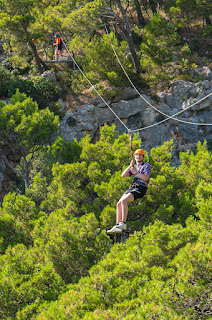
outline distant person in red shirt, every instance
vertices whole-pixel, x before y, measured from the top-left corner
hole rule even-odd
[[[54,44],[55,48],[55,60],[59,60],[59,57],[62,57],[62,42],[61,38],[60,38],[58,33],[57,32],[54,36],[55,42]]]

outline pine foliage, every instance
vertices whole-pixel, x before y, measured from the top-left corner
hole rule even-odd
[[[130,204],[128,218],[129,238],[124,242],[114,243],[105,231],[115,223],[116,203],[131,183],[131,178],[121,178],[121,172],[130,164],[129,137],[126,133],[120,135],[115,126],[104,125],[100,130],[98,142],[92,143],[88,134],[80,141],[67,142],[58,133],[60,112],[56,100],[68,91],[81,92],[87,87],[79,72],[66,71],[61,78],[61,93],[50,80],[31,76],[35,71],[35,65],[41,74],[46,67],[41,52],[45,52],[51,61],[53,53],[52,36],[59,29],[66,36],[67,44],[82,69],[99,90],[113,97],[127,82],[123,71],[114,55],[112,44],[126,71],[138,86],[163,84],[179,77],[195,81],[201,80],[191,78],[189,70],[204,62],[209,67],[211,55],[206,44],[211,42],[211,0],[128,1],[76,0],[47,1],[27,0],[0,0],[0,34],[6,57],[0,69],[0,97],[10,98],[9,104],[0,101],[0,140],[1,156],[8,168],[13,171],[13,182],[8,193],[3,196],[0,211],[0,319],[4,320],[78,320],[117,319],[204,320],[212,318],[212,217],[212,155],[205,142],[199,143],[195,149],[180,154],[180,166],[172,166],[172,152],[175,147],[172,139],[146,153],[145,159],[152,166],[151,181],[145,197]],[[132,143],[133,151],[143,145],[138,135],[134,135]],[[207,59],[202,58],[207,51]],[[110,34],[106,35],[105,26]],[[27,79],[22,76],[27,73]]]
[[[0,217],[0,245],[1,250],[0,267],[0,295],[1,299],[0,312],[2,319],[111,319],[209,319],[211,315],[211,270],[212,263],[211,239],[212,182],[211,169],[212,155],[207,149],[207,145],[199,143],[195,152],[188,151],[181,154],[181,164],[176,168],[171,165],[171,156],[174,146],[171,140],[154,149],[145,157],[152,167],[152,175],[150,187],[145,198],[130,205],[128,224],[130,231],[130,238],[123,243],[112,244],[111,240],[106,234],[105,230],[115,222],[115,208],[117,200],[130,183],[130,178],[124,179],[120,177],[122,171],[130,162],[128,134],[119,135],[114,126],[105,125],[101,130],[99,142],[92,144],[88,135],[79,142],[79,147],[74,149],[78,158],[72,157],[72,163],[64,163],[60,154],[60,162],[54,163],[47,170],[53,174],[46,176],[38,174],[25,196],[11,193],[4,197]],[[132,142],[134,150],[141,145],[140,139],[135,135]],[[52,150],[63,146],[61,139]],[[52,159],[56,160],[57,150]]]

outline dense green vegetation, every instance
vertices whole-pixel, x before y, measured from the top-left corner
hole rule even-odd
[[[115,206],[119,197],[130,183],[130,178],[121,179],[121,171],[129,164],[128,134],[119,135],[114,126],[103,126],[100,139],[96,144],[92,144],[88,135],[78,143],[67,146],[61,138],[51,146],[51,152],[38,154],[31,162],[31,183],[25,194],[9,193],[5,196],[1,207],[0,224],[0,301],[0,309],[1,319],[150,319],[209,319],[211,314],[211,277],[212,257],[211,246],[212,176],[212,156],[205,144],[199,144],[195,153],[189,151],[181,154],[181,165],[177,168],[171,166],[171,152],[174,147],[172,141],[151,150],[147,158],[152,167],[152,178],[148,193],[142,201],[131,204],[128,222],[131,235],[128,241],[112,245],[111,240],[105,231],[115,221]],[[133,149],[137,148],[142,143],[136,135],[133,140]],[[51,160],[43,171],[39,170],[46,162],[51,154]],[[151,217],[145,222],[141,216],[145,214]],[[73,157],[68,161],[69,150]],[[63,150],[62,155],[56,151]]]
[[[69,48],[70,52],[75,53],[75,58],[92,82],[105,94],[103,88],[107,88],[111,96],[115,95],[120,89],[126,85],[126,78],[111,48],[112,43],[124,68],[138,87],[164,85],[165,88],[172,79],[182,79],[197,80],[189,76],[189,70],[193,67],[204,64],[211,64],[211,44],[212,32],[211,19],[212,5],[210,0],[154,0],[148,1],[128,0],[124,1],[116,0],[111,1],[95,0],[90,1],[84,0],[77,1],[73,0],[52,1],[22,0],[0,0],[0,39],[5,40],[4,47],[7,57],[4,66],[14,74],[35,73],[35,65],[40,74],[49,67],[43,61],[47,58],[53,60],[53,36],[56,31],[60,31]],[[86,88],[86,81],[79,73],[71,70],[63,75],[63,88],[79,93]],[[106,34],[105,27],[110,34]]]
[[[0,319],[15,320],[116,319],[203,320],[212,318],[212,233],[211,229],[212,195],[212,155],[206,143],[198,143],[197,148],[180,154],[180,166],[172,166],[172,152],[175,147],[172,140],[152,149],[146,157],[152,168],[151,181],[148,192],[143,199],[130,204],[128,219],[130,236],[124,243],[114,243],[105,231],[115,223],[116,203],[131,182],[130,178],[121,179],[121,172],[130,163],[129,134],[119,134],[114,125],[101,127],[99,140],[94,144],[88,135],[79,141],[66,142],[59,134],[60,105],[55,101],[67,91],[82,92],[87,86],[81,74],[68,68],[62,75],[55,73],[61,86],[59,91],[55,83],[38,75],[48,68],[41,53],[42,48],[45,53],[54,33],[59,30],[66,36],[69,48],[88,77],[103,94],[113,96],[128,84],[125,76],[113,52],[112,43],[125,69],[138,87],[165,85],[171,80],[183,78],[195,81],[189,74],[189,68],[204,64],[211,65],[210,42],[212,36],[211,17],[212,4],[210,0],[146,1],[96,0],[92,1],[0,0],[0,33],[4,49],[5,58],[0,69],[0,97],[6,101],[0,101],[0,145],[1,157],[12,177],[7,192],[3,194],[0,210]],[[143,145],[138,135],[134,135],[132,143],[133,151]],[[48,51],[48,58],[52,60],[53,50],[52,46]],[[105,32],[103,24],[108,27],[109,37]],[[203,56],[208,49],[207,59]]]

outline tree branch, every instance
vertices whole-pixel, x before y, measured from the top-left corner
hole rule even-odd
[[[11,165],[5,155],[3,158],[7,166],[13,170],[14,172],[25,180],[25,178],[23,174],[16,169]]]

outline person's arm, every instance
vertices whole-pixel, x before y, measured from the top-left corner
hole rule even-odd
[[[149,177],[149,174],[143,174],[138,172],[135,176],[145,181],[148,181]]]
[[[132,170],[134,166],[134,161],[132,160],[129,166],[123,171],[121,176],[122,178],[127,177],[131,176],[130,175],[129,171],[130,173],[130,170]]]
[[[148,180],[150,176],[151,167],[149,165],[145,165],[145,171],[149,173],[140,173],[139,170],[138,172],[134,166],[131,170],[132,174],[141,179],[145,181],[149,181]]]

